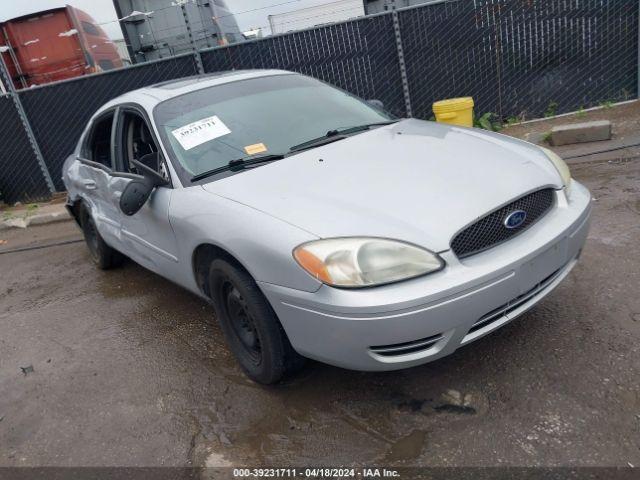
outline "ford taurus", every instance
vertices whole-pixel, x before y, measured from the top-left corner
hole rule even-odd
[[[92,259],[103,270],[119,265],[125,256],[210,301],[232,352],[249,378],[268,385],[301,366],[304,357],[347,368],[368,371],[402,369],[438,359],[508,323],[540,301],[564,279],[577,262],[587,236],[591,204],[589,191],[572,178],[565,162],[550,150],[498,134],[414,119],[398,119],[387,113],[377,101],[366,101],[317,80],[286,71],[238,71],[172,81],[125,94],[100,108],[91,119],[63,170],[69,208],[82,228]]]

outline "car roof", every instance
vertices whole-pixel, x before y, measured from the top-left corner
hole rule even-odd
[[[98,113],[115,105],[125,103],[138,103],[150,111],[160,102],[191,92],[214,86],[243,80],[278,75],[292,75],[296,73],[282,70],[234,70],[181,78],[150,85],[124,94],[110,101],[101,108]]]

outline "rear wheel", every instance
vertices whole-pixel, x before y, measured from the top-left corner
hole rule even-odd
[[[85,207],[81,217],[81,224],[84,237],[92,259],[99,268],[105,270],[120,266],[124,260],[124,256],[106,244],[101,236],[89,211]]]
[[[275,313],[255,282],[245,270],[223,259],[216,259],[211,264],[209,272],[209,288],[219,322],[231,349],[242,368],[249,377],[258,383],[271,384],[278,382],[286,375],[302,367],[305,361],[292,347]]]

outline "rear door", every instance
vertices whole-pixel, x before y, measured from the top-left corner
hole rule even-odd
[[[121,250],[121,225],[123,215],[119,208],[119,198],[114,187],[114,178],[110,175],[115,167],[115,141],[117,114],[118,110],[114,108],[100,115],[93,121],[83,144],[78,158],[80,162],[79,170],[81,179],[79,187],[85,200],[89,204],[91,212],[99,232],[107,243],[114,248]]]

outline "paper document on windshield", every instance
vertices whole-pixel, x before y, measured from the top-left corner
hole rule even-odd
[[[172,133],[184,150],[189,150],[214,139],[231,133],[230,129],[216,116],[212,116],[189,124],[172,131]]]

